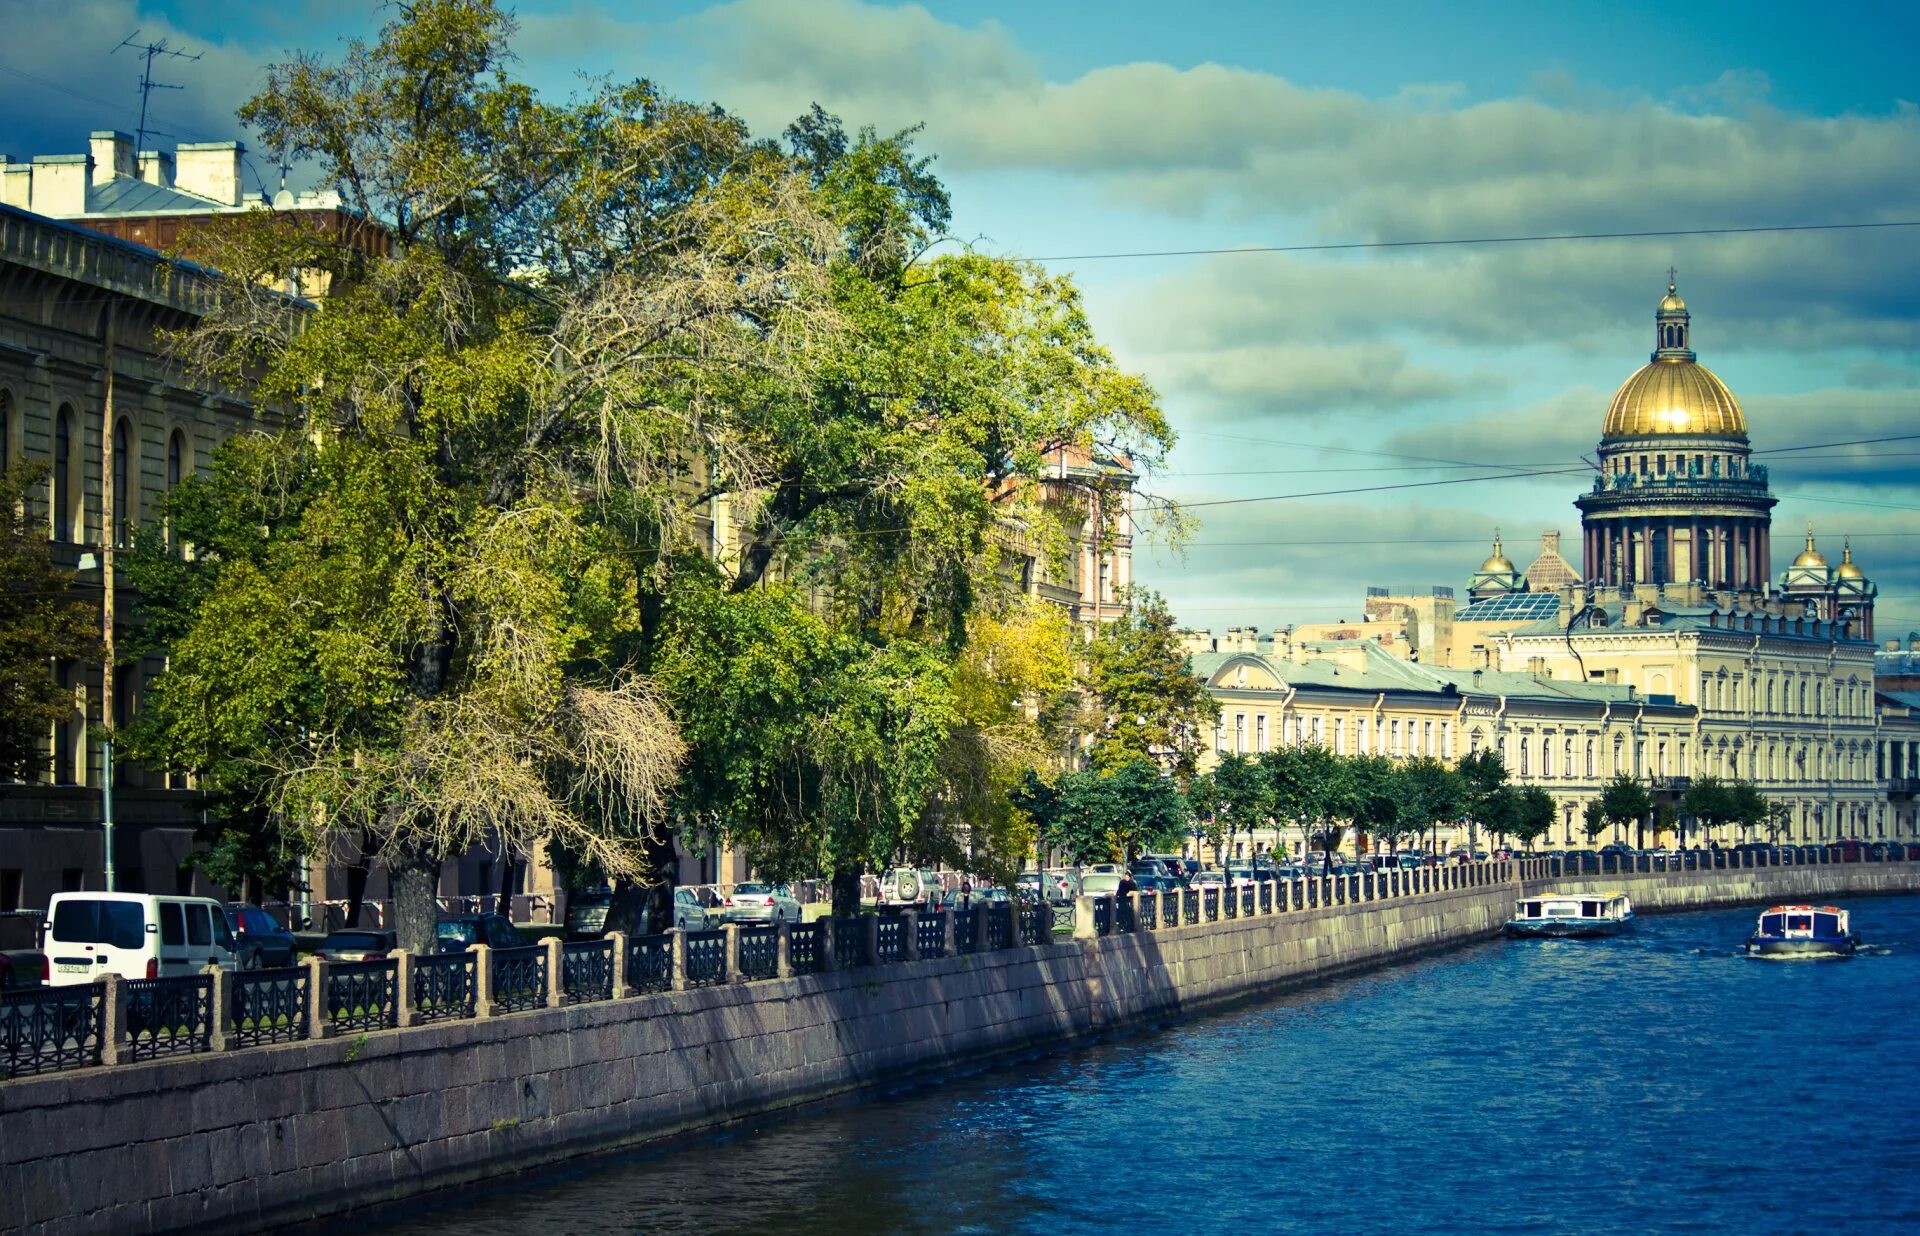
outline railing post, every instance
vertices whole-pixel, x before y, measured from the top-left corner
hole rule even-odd
[[[127,995],[123,980],[119,975],[110,973],[94,981],[102,985],[101,1061],[104,1066],[125,1063],[130,1058],[127,1023]]]
[[[231,1003],[231,971],[211,962],[205,969],[212,979],[210,1003],[209,1051],[217,1053],[227,1050],[227,1026]]]
[[[903,959],[908,962],[918,961],[920,957],[917,931],[919,910],[912,908],[901,911],[900,917],[902,924],[902,951]]]
[[[957,937],[956,918],[958,913],[967,912],[949,907],[941,912],[942,920],[942,956],[951,958],[957,954]]]
[[[740,965],[739,924],[729,922],[723,926],[724,952],[727,974],[726,982],[731,985],[747,982]]]
[[[396,963],[395,1021],[396,1027],[405,1028],[419,1024],[415,1008],[412,979],[415,957],[409,950],[399,950],[393,955]]]
[[[869,965],[879,965],[878,950],[878,937],[879,915],[877,914],[863,916],[864,936],[862,961]]]
[[[1095,910],[1093,897],[1082,894],[1075,897],[1074,907],[1073,938],[1077,940],[1088,940],[1096,938],[1096,929],[1094,919]]]
[[[318,956],[308,958],[309,974],[308,996],[309,1000],[308,1037],[314,1039],[325,1039],[333,1036],[333,1027],[328,1005],[328,994],[330,962]]]
[[[475,955],[475,1018],[489,1018],[495,1016],[494,988],[490,946],[480,943],[469,946],[469,951]]]
[[[564,1006],[565,1000],[564,955],[564,940],[559,937],[550,937],[545,942],[547,957],[547,981],[546,1006],[551,1008]]]
[[[784,979],[793,977],[791,949],[791,924],[783,918],[776,923],[776,977]]]
[[[608,933],[607,937],[612,943],[613,950],[612,965],[612,992],[614,1000],[628,998],[633,994],[628,983],[627,964],[627,936],[625,932],[615,931]]]
[[[837,968],[836,946],[837,920],[830,914],[815,920],[819,933],[816,945],[818,969],[822,972],[831,972]]]

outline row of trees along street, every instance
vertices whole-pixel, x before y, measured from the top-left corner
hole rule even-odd
[[[380,246],[264,213],[193,241],[223,279],[203,323],[173,343],[182,364],[257,401],[263,421],[170,494],[131,557],[143,651],[168,658],[122,748],[154,765],[193,772],[211,807],[201,862],[224,885],[282,886],[297,855],[363,853],[390,871],[401,945],[430,947],[439,863],[480,844],[526,856],[542,845],[568,880],[653,888],[652,925],[664,924],[681,842],[731,844],[771,879],[832,874],[836,911],[855,908],[860,872],[900,858],[1010,874],[1035,837],[1011,792],[1090,733],[1151,742],[1101,705],[1153,687],[1100,660],[1134,623],[1087,650],[1062,615],[1021,592],[1019,559],[1062,561],[1111,482],[1048,479],[1050,458],[1114,459],[1149,474],[1174,441],[1151,388],[1112,363],[1067,279],[944,241],[950,200],[908,132],[849,131],[817,107],[768,139],[718,107],[670,98],[648,81],[598,82],[559,102],[511,76],[513,21],[488,0],[422,0],[332,61],[304,53],[272,66],[241,116],[263,148],[286,152],[390,235]],[[330,283],[317,307],[269,289],[289,269]]]

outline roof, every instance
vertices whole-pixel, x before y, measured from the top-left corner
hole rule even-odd
[[[1454,622],[1470,622],[1504,620],[1528,621],[1554,618],[1558,614],[1559,600],[1557,592],[1528,592],[1509,593],[1473,602],[1456,612]]]
[[[1632,626],[1624,624],[1624,606],[1618,598],[1586,604],[1576,611],[1569,628],[1560,626],[1557,604],[1549,618],[1512,629],[1512,636],[1576,636],[1597,633],[1721,632],[1747,637],[1760,634],[1777,639],[1854,643],[1866,642],[1856,637],[1838,637],[1835,623],[1824,620],[1797,619],[1789,616],[1731,614],[1711,606],[1652,605],[1660,620]],[[1751,617],[1765,620],[1752,631],[1733,622]],[[1883,663],[1877,663],[1878,673],[1889,673]],[[1465,610],[1455,616],[1457,621],[1465,620]]]
[[[193,194],[128,177],[117,177],[105,183],[90,187],[87,194],[87,216],[114,215],[145,215],[169,213],[205,214],[219,212],[233,213],[245,207],[236,207]]]
[[[1628,685],[1536,677],[1530,674],[1491,670],[1464,670],[1435,667],[1403,660],[1376,644],[1342,642],[1338,647],[1349,652],[1357,649],[1364,660],[1361,666],[1313,657],[1297,662],[1251,652],[1193,654],[1191,661],[1193,673],[1207,680],[1236,658],[1249,658],[1265,666],[1278,682],[1293,688],[1349,690],[1363,692],[1414,692],[1457,698],[1464,695],[1499,696],[1591,704],[1646,702]]]
[[[1881,690],[1877,692],[1880,698],[1920,712],[1920,692],[1894,691]]]

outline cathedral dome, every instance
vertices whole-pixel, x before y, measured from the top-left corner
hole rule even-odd
[[[1829,564],[1822,554],[1816,548],[1812,531],[1809,528],[1805,548],[1792,562],[1793,568],[1803,568],[1826,569]]]
[[[1865,578],[1863,571],[1851,558],[1850,540],[1843,546],[1843,561],[1836,569],[1836,579],[1861,580]]]
[[[1708,368],[1690,359],[1662,357],[1643,366],[1623,384],[1612,400],[1603,429],[1604,437],[1632,437],[1662,435],[1704,435],[1746,438],[1747,424],[1743,411],[1725,383]]]
[[[1494,540],[1493,552],[1481,565],[1479,573],[1509,575],[1517,573],[1514,563],[1504,555],[1501,543],[1500,534],[1496,532]]]

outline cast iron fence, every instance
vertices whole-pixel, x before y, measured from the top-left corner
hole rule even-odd
[[[833,925],[834,935],[834,955],[836,968],[847,968],[870,964],[870,959],[866,957],[865,916],[856,915],[848,918],[835,918]]]
[[[976,912],[969,910],[960,913],[955,920],[955,953],[960,954],[968,954],[978,951],[978,916]]]
[[[1242,917],[1252,917],[1255,912],[1255,890],[1253,886],[1249,885],[1240,888],[1240,913]]]
[[[1214,922],[1220,919],[1220,889],[1210,887],[1202,890],[1201,898],[1203,920],[1207,922]]]
[[[469,951],[456,953],[418,955],[412,960],[411,998],[415,1019],[421,1022],[472,1018],[475,1014],[476,976],[476,954]]]
[[[916,921],[916,941],[919,957],[923,959],[934,959],[946,956],[945,939],[945,918],[940,914],[930,914]],[[964,910],[957,913],[965,914]]]
[[[794,974],[811,974],[821,971],[823,925],[816,922],[808,924],[793,924],[790,929],[789,960]]]
[[[1109,897],[1096,897],[1093,904],[1095,935],[1100,936],[1111,934],[1113,927],[1113,899]]]
[[[4,1061],[6,1078],[100,1064],[104,1015],[104,984],[89,983],[18,991],[0,995],[0,1061]]]
[[[674,976],[671,937],[664,933],[629,937],[627,946],[626,986],[635,993],[665,992],[671,989]]]
[[[724,928],[685,932],[686,954],[686,981],[689,986],[705,986],[725,983],[728,978],[728,964]]]
[[[1262,882],[1259,886],[1258,894],[1259,898],[1259,909],[1262,914],[1270,914],[1273,910],[1273,897],[1274,887],[1271,882]]]
[[[234,972],[229,976],[231,1030],[230,1041],[233,1046],[246,1047],[304,1039],[308,1036],[310,969],[304,965],[291,968]]]
[[[333,1026],[341,1030],[369,1030],[390,1028],[397,1024],[397,961],[391,958],[367,961],[334,963],[328,967],[325,997],[328,1016]]]
[[[878,917],[875,941],[875,962],[880,963],[891,963],[903,960],[905,955],[904,934],[904,919],[894,915],[883,915]]]
[[[1043,906],[1022,906],[1019,911],[1020,932],[1022,941],[1029,945],[1038,945],[1051,943],[1052,935],[1052,915],[1049,909]]]
[[[1188,925],[1193,925],[1199,922],[1201,900],[1199,890],[1183,890],[1180,895],[1181,909],[1181,920]]]
[[[1138,899],[1139,907],[1137,918],[1137,929],[1141,931],[1152,931],[1158,929],[1160,893],[1141,894]]]
[[[737,928],[739,969],[743,977],[750,980],[775,978],[777,974],[778,946],[778,924],[769,925],[741,926]]]
[[[496,1012],[513,1012],[546,1007],[548,992],[548,952],[544,943],[526,946],[491,950],[490,956],[493,1005]]]
[[[563,943],[561,958],[563,1002],[573,1004],[610,1000],[613,995],[613,943],[609,938]]]
[[[1014,936],[1013,906],[1009,903],[993,903],[986,906],[987,950],[998,950],[1011,947]]]
[[[202,974],[164,978],[125,980],[128,1056],[137,1061],[172,1055],[209,1051],[213,1019],[213,976]]]

